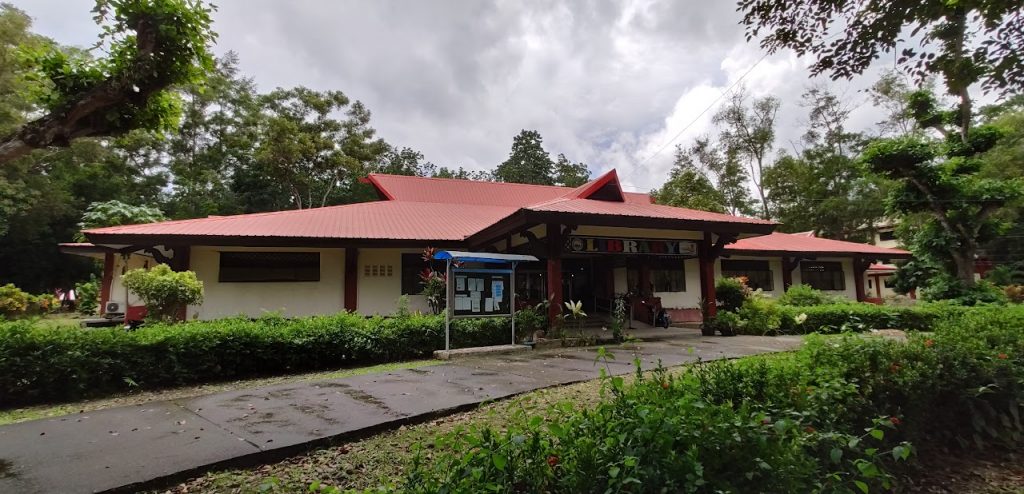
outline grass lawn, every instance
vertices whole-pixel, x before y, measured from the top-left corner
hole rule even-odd
[[[56,313],[54,314],[49,314],[39,318],[36,322],[42,326],[53,328],[67,327],[78,328],[82,320],[99,317],[100,316],[87,316],[76,313]]]
[[[122,406],[143,404],[148,402],[190,398],[225,391],[285,383],[338,378],[364,374],[414,368],[440,364],[439,360],[428,359],[375,365],[371,366],[310,373],[211,383],[157,390],[150,390],[127,393],[95,399],[59,404],[46,404],[20,408],[0,410],[0,425],[24,421]]]

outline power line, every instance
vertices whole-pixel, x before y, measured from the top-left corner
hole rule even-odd
[[[761,56],[747,71],[714,100],[689,123],[674,136],[657,150],[646,158],[638,163],[637,166],[641,166],[651,159],[658,155],[662,151],[676,140],[705,114],[713,108],[723,98],[730,92],[752,72],[763,60],[769,56],[768,52]]]

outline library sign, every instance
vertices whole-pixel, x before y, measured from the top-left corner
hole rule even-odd
[[[679,256],[697,256],[697,243],[693,241],[668,239],[643,239],[604,237],[571,236],[566,241],[565,249],[570,253],[591,254],[625,254]]]

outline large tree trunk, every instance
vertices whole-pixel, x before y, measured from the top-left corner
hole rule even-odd
[[[0,163],[8,162],[21,157],[29,153],[33,148],[15,135],[1,142],[0,143]]]
[[[974,252],[960,252],[953,256],[956,267],[956,277],[967,287],[972,287],[975,285]]]

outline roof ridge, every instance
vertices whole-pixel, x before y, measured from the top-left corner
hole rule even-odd
[[[533,184],[514,182],[507,182],[483,180],[462,179],[458,178],[438,177],[426,177],[406,175],[402,175],[378,173],[372,173],[368,176],[396,177],[402,179],[409,179],[430,180],[456,182],[465,182],[483,184],[490,184],[508,186],[534,187],[547,188],[554,188],[566,190],[574,190],[574,188],[565,186],[541,184]]]

